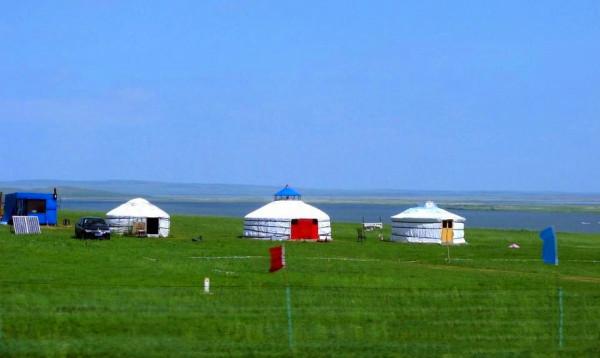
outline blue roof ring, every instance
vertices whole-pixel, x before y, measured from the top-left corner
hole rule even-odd
[[[292,188],[290,188],[287,184],[284,188],[274,194],[275,198],[275,200],[280,200],[299,199],[301,196],[301,194]]]

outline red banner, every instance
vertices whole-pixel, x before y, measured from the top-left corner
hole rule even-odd
[[[270,253],[270,268],[269,272],[273,272],[277,271],[285,266],[285,252],[284,247],[280,246],[278,246],[269,249]]]

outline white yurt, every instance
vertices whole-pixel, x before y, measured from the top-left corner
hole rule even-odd
[[[329,216],[325,213],[317,208],[303,202],[299,193],[287,186],[275,194],[273,201],[254,211],[245,216],[244,227],[244,237],[257,239],[270,240],[303,240],[326,241],[331,240],[331,226]]]
[[[109,211],[106,215],[108,224],[112,233],[141,235],[151,237],[168,237],[170,228],[170,215],[145,199],[141,198],[135,198]]]
[[[435,202],[429,201],[422,206],[410,208],[398,214],[391,217],[392,225],[392,231],[391,240],[400,242],[417,243],[452,244],[465,244],[464,227],[464,223],[466,219],[436,206]]]

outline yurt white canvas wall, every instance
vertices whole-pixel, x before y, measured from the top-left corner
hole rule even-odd
[[[300,200],[300,194],[294,190],[286,186],[287,187],[275,194],[275,200],[252,212],[245,216],[244,227],[244,237],[267,240],[312,240],[327,241],[331,240],[331,228],[330,219],[328,215],[322,211]]]
[[[168,237],[170,229],[170,215],[145,199],[141,198],[135,198],[113,209],[106,214],[107,218],[107,222],[110,227],[111,232],[119,234],[137,234],[131,231],[140,224],[144,233],[147,237]]]
[[[464,223],[466,219],[436,206],[433,202],[429,201],[422,206],[410,208],[396,215],[391,217],[392,225],[392,230],[391,241],[414,243],[455,244],[465,244]]]

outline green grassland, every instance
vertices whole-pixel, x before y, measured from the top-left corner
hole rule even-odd
[[[340,223],[333,225],[333,243],[286,243],[287,269],[269,275],[268,249],[276,243],[241,239],[242,219],[209,217],[173,216],[171,239],[146,239],[115,237],[109,241],[75,240],[71,228],[43,228],[43,235],[17,236],[0,226],[0,356],[121,356],[125,357],[222,355],[377,356],[546,356],[551,355],[600,356],[600,235],[578,234],[559,234],[560,267],[544,265],[539,261],[541,243],[535,232],[467,229],[468,245],[450,248],[451,261],[447,263],[447,248],[436,245],[410,245],[378,241],[372,233],[364,244],[356,242],[356,224]],[[563,296],[563,347],[559,346],[559,288]],[[203,294],[203,278],[211,278],[211,294]],[[518,241],[522,249],[509,250],[507,244]],[[72,221],[84,213],[62,213]],[[289,311],[286,302],[287,286],[290,300]],[[203,241],[191,240],[201,234]]]

